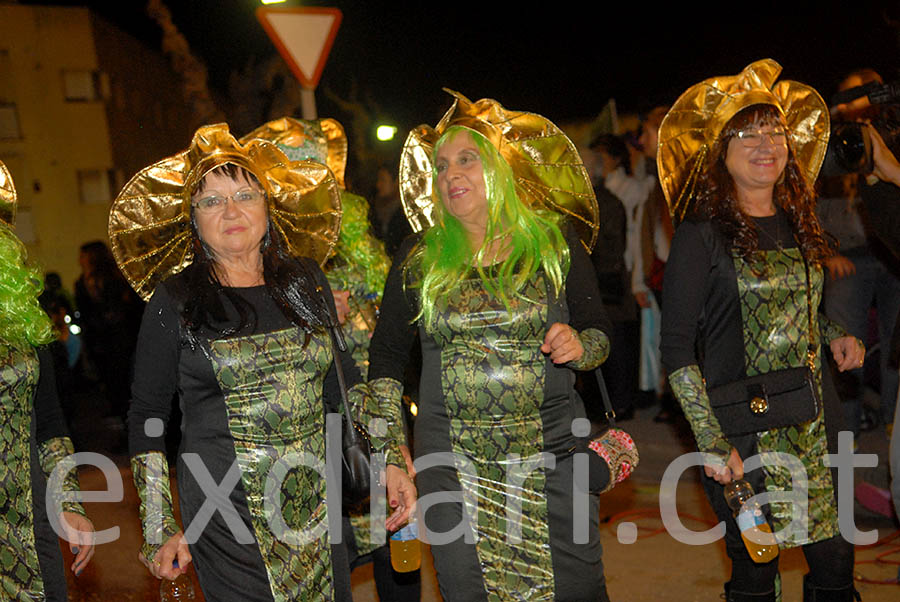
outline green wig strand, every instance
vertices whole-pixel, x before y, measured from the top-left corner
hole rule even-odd
[[[40,270],[25,264],[26,252],[24,246],[6,224],[0,222],[0,337],[5,342],[19,348],[42,345],[54,341],[55,335],[52,323],[40,306],[37,299],[44,288]]]
[[[349,271],[363,271],[366,293],[376,293],[380,301],[390,266],[390,261],[384,249],[383,243],[375,238],[371,233],[368,218],[368,204],[364,198],[347,192],[341,191],[342,213],[341,229],[335,253],[343,265],[333,265],[329,271],[329,277],[341,281],[344,290],[354,290],[358,288],[357,278],[342,272]]]
[[[531,302],[538,301],[526,298],[519,293],[539,269],[543,269],[555,294],[562,290],[569,265],[569,249],[559,227],[561,216],[555,212],[529,209],[517,196],[512,169],[492,143],[479,133],[461,126],[451,126],[434,146],[433,165],[441,146],[463,132],[470,134],[478,150],[483,169],[488,207],[488,222],[484,241],[480,248],[472,249],[465,230],[460,221],[444,210],[437,183],[437,170],[433,169],[434,223],[407,261],[406,268],[415,267],[414,272],[421,275],[417,284],[420,288],[420,313],[428,329],[432,323],[436,301],[457,287],[473,268],[489,294],[501,300],[509,312],[511,296]],[[494,239],[506,239],[509,255],[488,274],[482,266]]]

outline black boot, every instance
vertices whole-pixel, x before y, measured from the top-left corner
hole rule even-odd
[[[746,593],[732,590],[730,586],[730,582],[726,582],[724,586],[725,592],[725,598],[727,602],[776,602],[776,596],[774,588],[771,592],[765,593]]]
[[[849,585],[839,588],[823,588],[814,585],[809,574],[805,574],[803,584],[803,602],[861,602],[861,596],[852,583]]]

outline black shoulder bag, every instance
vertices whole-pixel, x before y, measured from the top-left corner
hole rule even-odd
[[[339,324],[324,296],[319,297],[329,317],[328,327],[333,347],[333,360],[338,380],[343,408],[342,417],[342,481],[343,505],[348,506],[355,506],[364,502],[370,495],[370,454],[372,450],[370,438],[365,428],[352,418],[340,354],[348,349]]]

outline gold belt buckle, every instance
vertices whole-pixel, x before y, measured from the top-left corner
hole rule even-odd
[[[769,410],[769,405],[766,399],[762,397],[756,396],[751,399],[749,403],[751,411],[755,414],[760,415],[764,414]]]

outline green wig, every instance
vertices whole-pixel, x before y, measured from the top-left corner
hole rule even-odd
[[[375,293],[380,301],[385,282],[390,266],[390,261],[381,242],[371,234],[368,218],[368,204],[364,198],[341,190],[342,217],[340,234],[336,249],[336,257],[343,261],[332,261],[333,265],[329,266],[329,278],[339,281],[343,290],[356,291],[360,286],[357,274],[362,271],[366,293]]]
[[[435,225],[428,229],[417,247],[407,259],[406,268],[418,275],[416,284],[420,289],[420,305],[418,318],[424,319],[426,330],[430,328],[435,312],[435,302],[454,289],[474,269],[489,294],[501,300],[509,312],[511,295],[534,303],[538,300],[527,299],[519,293],[539,269],[543,269],[555,294],[562,290],[569,265],[569,249],[559,227],[561,216],[555,212],[529,209],[517,196],[513,170],[491,142],[478,132],[461,126],[450,126],[435,145],[432,164],[436,165],[437,154],[443,145],[463,132],[471,135],[482,162],[488,210],[488,222],[484,240],[479,249],[473,249],[461,222],[444,209],[437,182],[438,175],[435,167],[432,173],[432,188],[435,201],[433,216]],[[490,251],[492,241],[504,239],[509,253],[488,275],[482,266]]]
[[[43,284],[40,271],[33,267],[27,266],[25,262],[26,254],[24,246],[5,223],[0,222],[0,337],[6,343],[23,349],[29,346],[36,346],[48,343],[56,339],[51,321],[39,304],[37,299],[43,288]]]

